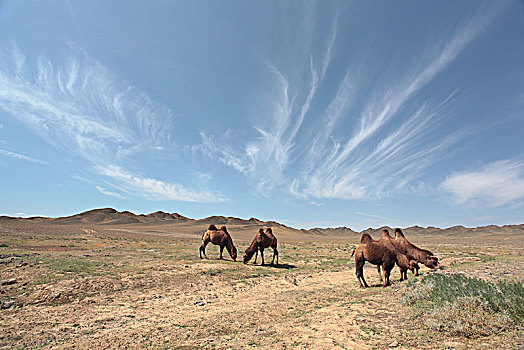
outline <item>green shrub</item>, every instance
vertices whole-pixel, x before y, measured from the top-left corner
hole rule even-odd
[[[517,324],[522,324],[524,320],[524,288],[521,281],[504,281],[496,284],[474,278],[470,278],[460,274],[445,275],[441,274],[433,274],[424,277],[419,283],[413,284],[400,300],[403,305],[412,305],[424,316],[425,322],[431,329],[468,337],[489,335]]]

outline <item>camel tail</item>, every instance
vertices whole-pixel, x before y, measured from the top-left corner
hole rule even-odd
[[[353,257],[355,253],[356,249],[355,245],[354,247],[353,245],[353,251],[352,249],[351,257]]]

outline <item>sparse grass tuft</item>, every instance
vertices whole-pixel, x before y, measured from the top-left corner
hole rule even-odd
[[[426,323],[431,329],[448,333],[454,335],[461,335],[467,337],[487,336],[509,328],[517,324],[522,324],[524,320],[524,288],[522,282],[516,281],[504,281],[496,284],[458,274],[449,275],[433,274],[423,278],[420,283],[414,284],[409,289],[401,298],[401,303],[405,305],[411,305],[423,315]]]
[[[210,276],[214,276],[219,274],[223,272],[221,271],[223,270],[210,268],[204,273]]]

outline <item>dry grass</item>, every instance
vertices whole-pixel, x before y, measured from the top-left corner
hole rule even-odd
[[[401,297],[401,303],[405,305],[412,305],[418,312],[430,329],[466,337],[476,337],[492,335],[510,328],[518,328],[523,325],[524,317],[524,288],[521,281],[501,281],[497,283],[493,283],[475,278],[471,278],[460,274],[433,274],[424,277],[419,283],[412,284],[407,292]]]

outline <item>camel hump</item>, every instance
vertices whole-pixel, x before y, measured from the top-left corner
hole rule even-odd
[[[260,228],[258,232],[262,234],[264,233],[264,229],[262,228]]]
[[[395,228],[394,232],[396,233],[394,234],[402,237],[405,237],[401,229],[399,228]]]
[[[227,230],[226,226],[223,226],[219,229],[222,231],[227,232]]]
[[[272,234],[273,234],[272,231],[272,229],[271,228],[267,228],[266,231],[267,233]]]
[[[211,231],[217,231],[217,229],[215,225],[214,224],[210,224],[212,225],[209,225],[208,230]]]
[[[370,243],[372,241],[372,237],[368,234],[366,233],[361,236],[361,240],[360,243],[365,244]]]

